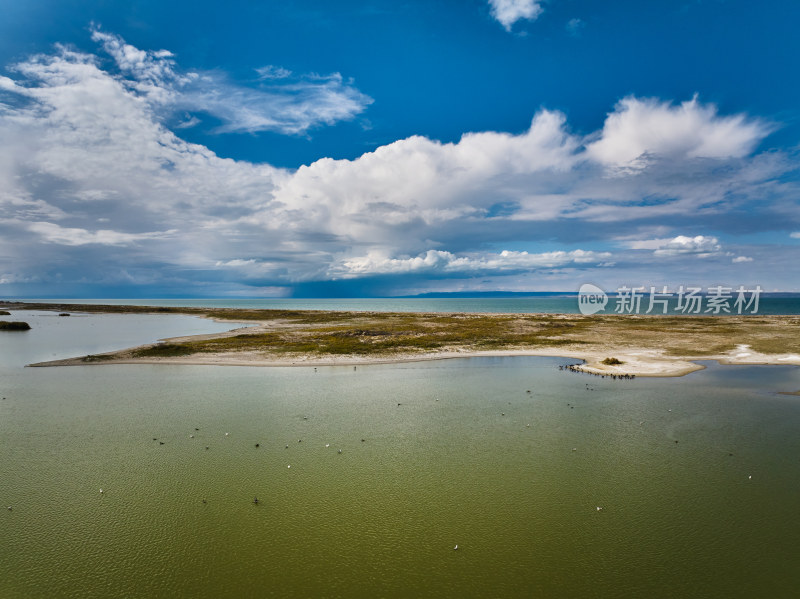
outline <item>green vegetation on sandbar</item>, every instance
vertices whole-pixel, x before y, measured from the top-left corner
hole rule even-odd
[[[576,341],[560,338],[566,329],[579,328],[580,324],[541,321],[529,318],[521,319],[516,316],[486,318],[472,315],[366,314],[349,314],[345,316],[322,313],[315,315],[318,326],[310,327],[297,326],[193,342],[189,344],[196,352],[264,351],[270,353],[309,353],[339,355],[365,355],[439,351],[453,348],[498,349],[509,347],[535,347],[561,345]],[[295,322],[306,323],[310,320],[307,315],[302,315]]]
[[[15,331],[25,331],[31,329],[30,325],[26,322],[16,321],[0,321],[0,330]]]
[[[748,344],[757,351],[779,353],[800,352],[800,317],[767,317],[760,319],[745,317],[661,317],[604,315],[600,316],[524,314],[438,314],[296,311],[254,312],[246,314],[260,321],[260,326],[210,338],[182,340],[180,344],[162,344],[134,351],[133,357],[171,356],[214,353],[227,354],[246,352],[262,355],[367,356],[381,356],[448,351],[473,351],[527,349],[533,350],[551,347],[645,347],[661,349],[672,355],[704,356],[730,351],[740,344]],[[606,364],[618,365],[623,362],[615,358],[607,358]]]
[[[6,316],[11,315],[11,313],[5,310],[0,310],[0,316]]]
[[[190,345],[186,344],[160,343],[156,345],[135,350],[132,353],[134,357],[168,357],[189,355],[196,352]]]
[[[89,355],[82,357],[81,360],[88,363],[106,361],[114,359],[115,356],[106,354],[96,355],[89,354]]]
[[[612,352],[632,348],[645,348],[663,351],[668,355],[701,357],[727,353],[741,345],[748,345],[755,351],[767,354],[800,353],[800,316],[766,315],[731,316],[531,314],[345,312],[309,310],[255,310],[68,304],[31,304],[0,302],[2,308],[64,312],[161,313],[185,314],[236,322],[253,323],[253,327],[216,335],[184,339],[113,353],[114,358],[152,358],[212,354],[233,354],[244,352],[263,358],[298,355],[329,356],[374,356],[391,358],[397,355],[453,351],[534,350],[554,347]],[[606,364],[619,364],[608,357]]]
[[[449,315],[389,313],[300,312],[278,311],[281,315],[274,321],[281,324],[269,330],[260,330],[200,340],[190,340],[179,343],[163,343],[131,351],[132,357],[161,357],[208,353],[258,352],[268,354],[367,355],[380,355],[440,351],[454,348],[499,349],[510,347],[551,346],[583,342],[558,338],[565,330],[580,327],[575,323],[562,323],[548,319],[529,318],[521,321],[518,316],[484,318],[473,315]],[[260,313],[260,320],[265,320],[265,313]]]
[[[602,364],[607,365],[619,365],[624,364],[624,362],[614,357],[609,357],[602,360]]]

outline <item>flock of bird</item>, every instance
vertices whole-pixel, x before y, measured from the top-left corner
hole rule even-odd
[[[630,380],[635,378],[635,375],[623,374],[618,375],[614,374],[605,375],[583,370],[579,364],[558,365],[559,370],[565,370],[567,371],[598,376],[603,379],[607,377],[613,380]],[[256,495],[251,503],[258,506],[261,502]],[[152,441],[158,441],[160,445],[165,445],[165,441],[161,441],[155,436]],[[596,506],[596,511],[601,512],[604,508],[601,506]],[[99,488],[99,494],[105,495],[103,488]],[[195,439],[195,434],[189,434],[189,439]],[[324,448],[330,448],[330,443],[325,443]],[[261,444],[257,442],[254,448],[260,448]],[[567,404],[572,410],[575,407],[568,402]],[[229,437],[231,433],[225,432],[224,437]],[[456,544],[453,549],[458,550],[460,545]],[[595,390],[586,384],[587,390]],[[343,450],[338,448],[337,453],[342,454]],[[7,510],[12,511],[13,507],[8,505]],[[284,449],[289,449],[290,445],[286,444]],[[206,445],[204,450],[209,450],[210,446]],[[205,498],[201,500],[203,504],[207,503]],[[199,432],[200,428],[195,427],[195,432]],[[531,394],[531,390],[526,390],[526,394]],[[303,420],[308,420],[308,416],[303,416]],[[748,480],[752,480],[752,475],[748,475]],[[577,448],[572,448],[573,453],[577,451]],[[399,407],[403,405],[400,401],[397,405]],[[501,416],[505,416],[505,412],[501,412]],[[302,443],[302,439],[298,439],[298,443]],[[287,465],[287,469],[291,469],[291,465]],[[367,441],[362,437],[361,442]],[[439,398],[434,398],[437,403]],[[314,368],[315,373],[318,370]],[[6,396],[1,398],[5,400]],[[529,428],[530,424],[525,426]],[[675,443],[679,443],[676,439]]]
[[[584,370],[581,364],[570,364],[568,365],[560,365],[558,368],[565,371],[589,375],[602,378],[602,379],[609,378],[612,380],[632,380],[636,378],[636,374],[605,374]]]

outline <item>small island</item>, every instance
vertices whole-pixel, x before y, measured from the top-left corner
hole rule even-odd
[[[0,321],[0,331],[26,331],[31,329],[30,325],[26,322],[18,321]]]

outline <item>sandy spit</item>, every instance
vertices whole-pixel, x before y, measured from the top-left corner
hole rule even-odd
[[[561,348],[482,351],[447,351],[419,354],[403,354],[375,357],[353,355],[349,356],[321,357],[310,354],[287,356],[268,356],[255,352],[217,353],[174,357],[144,358],[115,357],[109,353],[109,359],[93,362],[85,362],[82,357],[31,364],[32,367],[69,366],[86,366],[116,364],[203,365],[223,366],[288,367],[350,366],[398,363],[473,357],[542,356],[574,358],[582,371],[593,374],[608,375],[632,375],[648,377],[669,377],[682,376],[704,368],[697,360],[715,360],[725,364],[785,364],[800,365],[800,354],[760,354],[749,350],[747,346],[741,346],[728,354],[696,356],[668,356],[659,350],[647,349],[616,348],[610,345],[590,350]],[[620,365],[606,365],[601,361],[611,354],[624,363]]]

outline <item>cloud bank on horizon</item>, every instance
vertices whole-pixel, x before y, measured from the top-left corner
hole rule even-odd
[[[222,73],[184,70],[170,50],[139,50],[116,34],[92,26],[95,53],[62,46],[15,63],[0,84],[0,296],[121,294],[202,296],[319,294],[390,295],[431,291],[570,290],[589,280],[603,285],[760,284],[768,288],[797,289],[790,273],[798,258],[798,161],[795,151],[762,147],[781,123],[746,113],[724,114],[699,94],[682,100],[625,95],[609,110],[600,129],[583,133],[574,131],[563,111],[533,109],[529,128],[521,132],[475,131],[447,143],[419,134],[383,144],[352,159],[322,158],[294,169],[226,157],[178,135],[202,119],[215,118],[219,134],[267,132],[297,136],[357,118],[374,100],[343,74],[299,76],[279,65],[254,66],[254,81],[241,83]],[[508,31],[518,19],[536,19],[541,3],[523,0],[490,0],[492,14]]]

